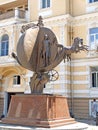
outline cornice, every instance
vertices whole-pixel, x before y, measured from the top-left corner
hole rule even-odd
[[[94,13],[91,13],[78,16],[72,16],[69,14],[58,16],[50,18],[45,19],[43,20],[46,27],[47,26],[55,26],[59,25],[57,26],[70,25],[74,26],[79,25],[88,24],[93,23],[97,23],[98,19],[98,12]]]
[[[78,16],[74,17],[73,16],[72,25],[74,26],[82,24],[87,24],[95,22],[95,24],[98,20],[98,12],[94,13],[91,13]]]
[[[48,18],[43,20],[45,26],[58,26],[56,25],[61,26],[68,24],[70,24],[70,23],[72,20],[73,19],[71,15],[69,14],[65,14],[67,15],[62,15],[50,18]]]
[[[44,24],[46,27],[59,26],[69,25],[73,26],[77,26],[85,24],[90,24],[94,23],[94,24],[98,23],[97,20],[98,22],[98,12],[94,13],[91,13],[78,16],[73,16],[69,14],[62,15],[48,18],[44,19],[43,20]],[[31,22],[25,23],[27,22],[23,23],[25,22],[21,23],[17,23],[17,25],[21,25],[19,26],[35,23],[39,22],[37,21],[33,21]],[[4,23],[1,27],[0,25],[0,28],[5,27],[6,27],[6,26]],[[9,23],[9,25],[7,25],[8,28],[10,24],[11,25],[16,24],[14,23]]]

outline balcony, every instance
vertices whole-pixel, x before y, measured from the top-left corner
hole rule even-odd
[[[26,11],[20,10],[16,8],[15,10],[9,11],[5,13],[0,14],[0,20],[4,20],[12,18],[19,19],[24,19],[25,21],[26,17]]]

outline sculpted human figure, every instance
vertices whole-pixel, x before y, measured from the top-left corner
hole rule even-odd
[[[49,38],[47,34],[45,34],[44,39],[42,46],[42,57],[44,61],[45,65],[46,66],[50,64],[51,52],[51,44]]]

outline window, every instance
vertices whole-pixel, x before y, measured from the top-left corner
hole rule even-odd
[[[20,77],[21,76],[17,75],[13,77],[13,84],[16,85],[20,85]]]
[[[96,47],[97,45],[98,47],[98,28],[91,28],[89,31],[90,41],[90,45],[91,49],[95,49]]]
[[[98,72],[92,72],[92,87],[98,87]]]
[[[41,0],[41,8],[46,8],[50,7],[50,0]]]
[[[97,5],[98,1],[98,0],[87,0],[87,4],[86,11],[87,13],[94,12],[98,12],[98,3]]]
[[[3,35],[1,39],[0,50],[0,56],[4,56],[8,55],[9,42],[9,38],[7,34]]]
[[[89,3],[97,2],[98,0],[89,0]]]

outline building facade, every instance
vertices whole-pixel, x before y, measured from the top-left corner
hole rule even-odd
[[[12,58],[11,53],[16,51],[17,43],[21,33],[20,31],[22,26],[28,24],[37,23],[38,17],[41,16],[43,17],[44,26],[48,27],[54,32],[58,40],[58,43],[63,45],[67,47],[71,46],[75,37],[79,37],[83,39],[83,43],[89,46],[89,52],[82,51],[81,53],[73,54],[71,56],[71,61],[61,62],[55,69],[59,74],[59,79],[56,81],[47,83],[45,90],[44,88],[44,93],[48,93],[64,95],[68,98],[68,102],[70,111],[74,116],[76,118],[91,118],[91,106],[93,98],[98,99],[98,21],[97,23],[98,15],[98,0],[35,0],[0,0],[0,114],[6,116],[9,106],[11,95],[31,93],[29,83],[31,75],[34,73],[30,71],[23,68]]]

